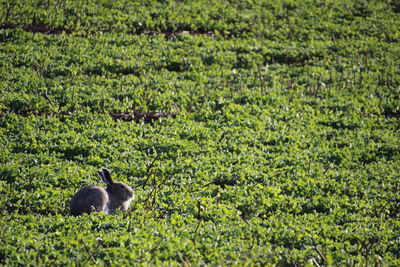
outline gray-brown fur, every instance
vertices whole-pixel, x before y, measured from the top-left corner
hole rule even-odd
[[[113,182],[110,172],[104,168],[97,173],[107,185],[106,189],[99,186],[89,186],[81,189],[74,195],[70,202],[71,214],[76,216],[85,213],[97,212],[102,211],[109,214],[114,213],[117,209],[127,210],[134,197],[134,191],[126,184],[122,182]]]

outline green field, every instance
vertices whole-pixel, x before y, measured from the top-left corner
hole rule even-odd
[[[92,265],[129,266],[135,265],[308,266],[400,266],[400,2],[396,0],[370,1],[332,0],[178,1],[74,1],[4,0],[0,5],[0,266],[65,265]],[[87,185],[104,185],[95,172],[102,167],[108,167],[117,181],[122,181],[134,187],[136,195],[129,211],[114,214],[94,213],[77,217],[69,216],[69,201],[76,191]]]

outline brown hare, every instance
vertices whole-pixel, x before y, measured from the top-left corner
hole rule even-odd
[[[134,197],[134,193],[133,189],[123,182],[114,182],[108,169],[104,168],[97,172],[97,173],[106,184],[107,188],[106,189],[100,186],[88,186],[79,190],[72,198],[70,202],[71,215],[77,216],[85,213],[98,212],[102,211],[108,214],[113,214],[117,209],[127,210]]]

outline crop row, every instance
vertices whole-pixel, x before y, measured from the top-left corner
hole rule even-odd
[[[83,35],[100,32],[109,32],[135,34],[160,32],[169,33],[188,31],[199,33],[217,33],[230,36],[260,36],[264,38],[278,40],[307,40],[331,38],[351,38],[358,35],[365,35],[384,38],[388,41],[398,40],[398,20],[389,14],[399,14],[399,6],[397,1],[351,1],[347,0],[337,1],[273,1],[231,1],[227,2],[213,1],[178,2],[174,1],[132,1],[118,0],[111,3],[106,1],[89,2],[58,1],[2,1],[1,6],[0,21],[5,28],[14,25],[31,25],[35,26],[46,25],[53,27],[56,32],[64,29],[67,32],[74,32]]]
[[[63,36],[32,35],[21,30],[7,30],[2,32],[3,43],[1,50],[4,56],[1,65],[2,74],[1,89],[2,111],[74,111],[88,108],[92,110],[125,110],[133,105],[142,109],[153,111],[174,109],[192,111],[198,106],[218,108],[224,100],[245,101],[259,101],[260,97],[273,90],[286,90],[300,94],[316,95],[323,97],[333,94],[348,94],[355,89],[365,112],[392,114],[397,112],[396,104],[400,79],[398,67],[400,50],[396,44],[380,43],[374,38],[351,42],[344,41],[312,42],[311,46],[299,44],[282,44],[264,40],[216,39],[211,37],[179,35],[174,41],[164,40],[162,36],[141,36],[119,37],[115,35],[103,35],[90,38]],[[378,106],[364,102],[379,102]]]

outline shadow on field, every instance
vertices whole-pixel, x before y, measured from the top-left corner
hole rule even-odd
[[[28,32],[34,33],[55,34],[60,34],[64,32],[65,33],[70,34],[72,33],[72,29],[68,29],[56,27],[51,26],[42,24],[32,25],[22,24],[4,23],[0,25],[0,29],[15,29],[19,28],[24,30]]]
[[[176,118],[178,115],[178,113],[160,112],[147,112],[140,110],[133,110],[130,112],[111,112],[107,114],[115,120],[120,120],[128,122],[133,121],[137,123],[141,122],[153,124],[157,119],[164,117],[171,117]],[[61,121],[64,121],[67,116],[73,116],[74,113],[70,112],[60,111],[62,112],[46,112],[34,110],[28,110],[24,111],[12,111],[8,114],[16,114],[23,117],[36,116],[59,117]],[[0,118],[6,117],[8,113],[0,112]]]

